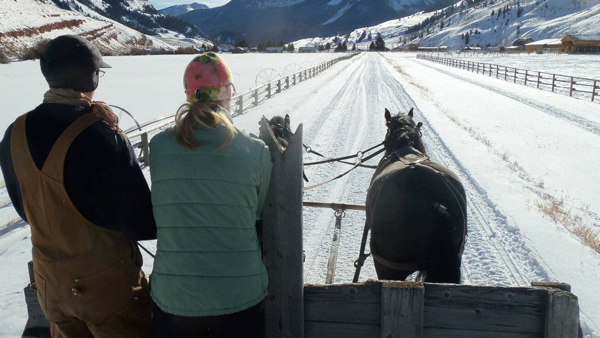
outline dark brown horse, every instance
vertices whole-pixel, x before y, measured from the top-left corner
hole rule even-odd
[[[466,197],[464,189],[457,176],[448,169],[429,160],[424,146],[421,140],[421,123],[414,123],[412,108],[407,115],[401,114],[393,117],[386,108],[385,117],[388,129],[384,144],[386,152],[379,164],[371,181],[366,203],[367,223],[371,231],[371,250],[379,279],[394,280],[403,280],[416,271],[426,272],[426,282],[460,283],[461,258],[464,248],[467,225]]]

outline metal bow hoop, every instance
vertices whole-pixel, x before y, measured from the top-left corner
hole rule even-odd
[[[136,125],[139,131],[142,131],[142,127],[141,126],[132,114],[130,113],[125,109],[121,107],[114,105],[109,105],[109,107],[117,108],[118,109],[122,111],[132,118]],[[128,131],[125,132],[129,132],[129,129]]]

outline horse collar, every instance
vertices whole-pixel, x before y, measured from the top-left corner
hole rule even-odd
[[[412,165],[420,163],[429,160],[429,157],[421,152],[415,148],[411,146],[405,146],[394,151],[394,153],[398,159],[400,161],[406,165]]]

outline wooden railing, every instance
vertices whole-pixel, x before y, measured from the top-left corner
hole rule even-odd
[[[467,70],[510,82],[521,84],[527,86],[584,99],[589,99],[593,102],[600,103],[600,80],[591,79],[536,71],[522,69],[511,67],[492,64],[427,55],[419,54],[416,58],[435,62],[444,65]]]
[[[318,75],[331,67],[337,63],[352,58],[360,53],[354,53],[346,56],[336,58],[322,63],[318,65],[261,85],[236,95],[232,99],[232,108],[231,106],[232,117],[243,115],[248,109],[258,106],[262,102],[294,86]],[[140,159],[142,165],[148,165],[149,153],[148,147],[149,143],[149,135],[173,123],[174,115],[170,115],[142,124],[142,130],[135,130],[131,129],[126,132],[134,147],[142,148],[142,152]]]

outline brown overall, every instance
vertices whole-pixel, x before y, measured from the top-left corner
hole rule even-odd
[[[94,114],[90,113],[79,118],[66,129],[54,144],[41,170],[38,169],[30,153],[25,128],[27,114],[19,117],[13,126],[11,137],[11,150],[14,168],[18,178],[26,216],[31,228],[33,248],[32,252],[38,298],[43,311],[52,325],[52,337],[151,337],[150,300],[148,282],[143,272],[135,263],[140,254],[138,248],[119,231],[108,230],[92,224],[81,215],[68,196],[63,182],[64,164],[69,147],[78,135],[89,126],[101,119]]]

